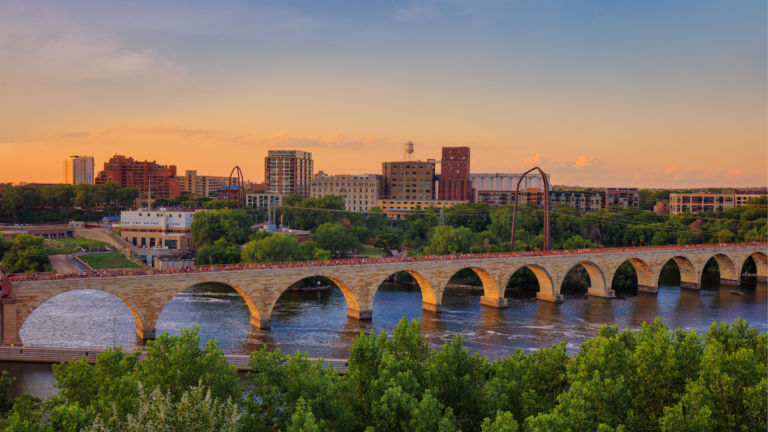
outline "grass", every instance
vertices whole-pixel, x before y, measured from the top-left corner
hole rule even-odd
[[[384,250],[372,247],[365,245],[363,245],[362,249],[359,250],[358,253],[359,256],[379,256],[387,254]]]
[[[97,269],[120,268],[140,268],[139,266],[120,253],[116,252],[109,252],[111,253],[91,254],[85,254],[78,257],[92,268]]]
[[[84,238],[76,237],[69,238],[59,239],[55,241],[61,242],[69,246],[80,247],[90,247],[107,246],[108,243],[101,241]]]

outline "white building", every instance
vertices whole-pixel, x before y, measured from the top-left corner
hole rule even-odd
[[[376,206],[376,201],[379,197],[380,180],[380,176],[374,174],[352,175],[336,175],[330,176],[320,171],[311,182],[310,193],[310,197],[319,198],[328,195],[336,195],[345,200],[345,209],[349,211],[359,211],[366,212],[372,207]]]
[[[186,210],[175,210],[159,208],[157,209],[146,209],[127,211],[122,211],[120,219],[121,237],[129,243],[139,248],[160,248],[174,250],[181,250],[192,249],[194,245],[191,235],[191,226],[193,219],[193,214],[201,210],[190,211]]]

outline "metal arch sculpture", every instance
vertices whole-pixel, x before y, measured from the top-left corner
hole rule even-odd
[[[511,238],[511,246],[514,250],[516,223],[516,216],[520,184],[525,176],[535,170],[538,170],[542,178],[544,186],[544,250],[551,250],[550,223],[550,209],[549,182],[547,176],[540,167],[536,166],[523,173],[518,181],[516,186],[514,206],[513,207],[513,216]]]
[[[230,206],[230,201],[232,198],[233,175],[236,175],[235,180],[236,178],[237,196],[238,208],[242,208],[245,203],[245,198],[244,177],[242,171],[239,166],[235,166],[231,171],[229,175],[227,187],[227,208],[231,207]]]

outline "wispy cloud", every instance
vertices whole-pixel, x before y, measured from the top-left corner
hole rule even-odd
[[[572,165],[572,167],[578,170],[589,168],[601,167],[605,165],[605,162],[596,158],[582,154],[576,160]]]
[[[102,129],[91,131],[70,131],[49,135],[39,135],[34,139],[38,140],[51,139],[65,141],[100,143],[114,142],[127,137],[139,135],[144,136],[166,136],[177,137],[181,139],[247,147],[264,148],[286,148],[291,147],[313,149],[360,149],[371,148],[388,143],[384,137],[350,138],[341,133],[325,136],[306,136],[281,133],[270,135],[261,135],[253,133],[239,133],[234,131],[219,129],[190,128],[170,123],[157,123],[141,125],[132,125],[120,123]]]

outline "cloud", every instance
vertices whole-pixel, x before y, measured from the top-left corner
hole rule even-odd
[[[355,138],[350,138],[340,133],[326,136],[304,136],[281,133],[265,136],[252,133],[240,133],[228,130],[217,129],[190,128],[170,123],[156,123],[141,125],[132,125],[121,123],[93,131],[81,131],[63,132],[51,135],[39,135],[34,139],[39,140],[50,139],[77,142],[88,142],[96,144],[115,142],[122,138],[140,135],[156,136],[158,135],[175,137],[188,141],[199,141],[248,147],[327,149],[363,149],[388,144],[387,140],[381,137]]]
[[[528,157],[523,160],[523,165],[527,166],[531,166],[531,167],[540,165],[543,163],[543,159],[541,155],[542,154],[537,153],[533,155]]]
[[[578,170],[594,167],[601,167],[605,165],[605,162],[594,158],[595,157],[588,157],[582,153],[576,160],[572,165],[572,167]]]
[[[52,7],[45,7],[34,2],[9,2],[0,4],[0,58],[3,58],[4,69],[1,73],[13,73],[25,79],[34,78],[61,80],[111,79],[142,75],[159,69],[170,70],[177,70],[178,66],[169,61],[161,59],[152,49],[138,49],[126,47],[112,36],[80,25],[55,12]]]

